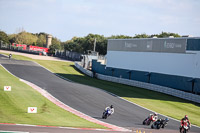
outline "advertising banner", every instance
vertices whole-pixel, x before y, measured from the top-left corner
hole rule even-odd
[[[164,39],[153,38],[149,39],[109,39],[108,42],[107,51],[125,51],[142,52],[156,52],[173,53],[185,53],[186,51],[186,46],[187,40],[182,38],[178,39],[177,38],[175,39],[168,38]]]

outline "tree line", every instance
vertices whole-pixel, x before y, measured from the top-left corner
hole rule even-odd
[[[146,35],[148,34],[137,34],[133,36],[119,35],[113,35],[109,37],[104,37],[103,35],[93,34],[88,34],[87,36],[83,37],[74,37],[70,40],[63,42],[62,42],[58,39],[55,37],[52,38],[52,44],[50,47],[50,52],[53,53],[54,53],[56,49],[59,50],[63,50],[81,53],[81,54],[85,54],[89,51],[87,50],[93,50],[94,48],[94,43],[96,39],[96,51],[99,52],[100,55],[106,55],[107,49],[107,40],[110,39],[122,39],[141,38],[151,38],[155,36],[159,38],[167,37],[172,36],[176,37],[180,37],[181,36],[176,33],[163,32],[159,34]],[[43,47],[46,46],[46,37],[48,34],[43,32],[34,34],[35,33],[31,33],[24,31],[22,31],[17,34],[7,34],[3,31],[0,30],[0,41],[3,41],[3,43],[7,43],[8,44],[12,43],[25,44],[30,45]]]
[[[4,42],[2,43],[10,44],[15,43],[19,44],[23,44],[35,46],[44,47],[46,46],[46,37],[48,34],[43,32],[37,33],[36,34],[27,32],[23,30],[23,31],[20,32],[16,34],[11,34],[9,35],[4,32],[5,31],[0,31],[0,41]],[[55,37],[52,37],[52,45],[50,47],[50,52],[53,53],[55,52],[55,49],[61,49],[65,48],[61,46],[61,41]]]
[[[98,54],[105,55],[106,55],[107,51],[107,40],[110,39],[123,39],[140,38],[151,38],[155,36],[159,38],[167,37],[171,36],[178,37],[182,37],[176,33],[175,33],[161,32],[163,33],[150,35],[144,34],[136,34],[135,36],[117,35],[113,35],[109,37],[104,37],[103,35],[93,34],[88,34],[87,36],[83,37],[73,37],[72,39],[65,42],[60,43],[63,44],[65,50],[72,51],[73,51],[84,54],[87,53],[88,50],[93,50],[94,46],[94,42],[96,38],[96,51],[100,53]]]

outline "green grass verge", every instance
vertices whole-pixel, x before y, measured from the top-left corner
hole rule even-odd
[[[73,127],[94,128],[106,128],[104,127],[96,124],[85,120],[59,107],[48,100],[35,90],[29,86],[22,82],[17,78],[10,74],[4,69],[0,65],[0,123],[12,123],[29,124],[38,125],[59,126]],[[28,107],[37,107],[38,109],[38,113],[36,114],[31,114],[27,113],[27,111]],[[13,91],[7,92],[3,90],[3,86],[12,86],[12,90]]]
[[[75,63],[68,62],[52,61],[34,60],[43,66],[47,68],[53,72],[58,74],[71,80],[79,83],[88,85],[103,89],[113,93],[128,100],[144,107],[165,115],[166,115],[179,120],[186,114],[189,116],[191,123],[200,126],[200,104],[199,104],[185,100],[171,96],[164,94],[144,89],[115,83],[99,80],[91,78],[82,74],[75,69],[74,64]]]
[[[12,54],[12,58],[17,60],[21,60],[34,61],[34,59],[30,58],[25,56]],[[0,54],[7,55],[8,57],[9,53],[0,52]]]

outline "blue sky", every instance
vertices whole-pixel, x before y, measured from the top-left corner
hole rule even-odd
[[[62,41],[70,40],[73,36],[82,37],[88,35],[89,33],[98,34],[106,36],[117,35],[127,35],[132,36],[143,33],[150,34],[158,34],[163,31],[177,33],[181,35],[187,35],[200,36],[200,0],[0,0],[0,30],[2,30],[9,34],[17,33],[21,27],[28,32],[34,33],[45,32],[53,35]]]

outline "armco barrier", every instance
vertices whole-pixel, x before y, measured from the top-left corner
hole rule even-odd
[[[88,70],[83,68],[78,62],[75,62],[75,67],[85,74],[91,77],[93,77],[93,73],[92,72]]]
[[[132,80],[120,78],[104,75],[96,73],[95,77],[97,77],[99,79],[114,82],[127,85],[143,88],[150,90],[151,90],[159,92],[170,95],[184,99],[195,102],[200,103],[200,96],[190,93],[174,89],[167,87],[157,85],[143,82]],[[93,77],[93,73],[91,71],[84,69],[81,65],[76,62],[75,65],[77,69],[78,69],[87,75],[91,77]]]

